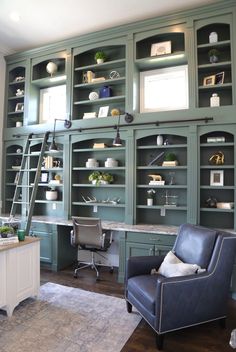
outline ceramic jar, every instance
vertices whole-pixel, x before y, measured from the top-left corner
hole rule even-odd
[[[49,190],[51,191],[46,191],[46,199],[49,200],[57,200],[58,196],[58,192],[55,190]]]
[[[112,158],[107,158],[107,160],[105,162],[105,167],[117,167],[118,165],[118,161]]]
[[[99,166],[99,162],[95,159],[91,158],[90,157],[86,163],[86,167],[89,168],[97,167]]]
[[[99,98],[104,98],[111,97],[112,93],[112,91],[110,87],[108,86],[103,86],[99,91]]]
[[[159,146],[163,145],[163,136],[162,135],[158,135],[157,138],[157,145]]]

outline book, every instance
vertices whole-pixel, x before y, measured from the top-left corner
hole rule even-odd
[[[107,147],[105,143],[94,143],[93,146],[93,148],[106,148]]]
[[[160,181],[156,181],[152,180],[149,182],[149,185],[165,185],[165,181],[164,180]]]
[[[172,161],[163,161],[162,166],[177,166],[178,165],[178,161],[176,160]]]
[[[8,245],[14,243],[18,243],[19,241],[18,236],[11,236],[13,237],[5,238],[0,238],[0,246],[3,245]]]
[[[225,142],[225,137],[223,136],[219,136],[221,137],[207,137],[207,143],[212,143],[221,142]]]

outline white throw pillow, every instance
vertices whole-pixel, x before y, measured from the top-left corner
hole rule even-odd
[[[179,258],[175,256],[175,254],[171,251],[169,252],[168,252],[163,261],[157,273],[162,275],[166,277],[174,277],[179,276],[190,275],[200,273],[205,271],[207,269],[201,269],[200,265],[194,264],[190,264],[182,262]]]

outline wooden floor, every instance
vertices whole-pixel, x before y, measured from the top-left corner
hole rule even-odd
[[[217,322],[210,323],[199,326],[186,329],[167,334],[165,338],[164,351],[169,352],[222,352],[233,351],[229,344],[230,335],[232,330],[236,328],[236,301],[229,300],[229,315],[227,319],[226,329],[220,328]],[[96,283],[95,276],[95,272],[90,269],[84,269],[80,271],[80,275],[78,279],[73,278],[73,268],[69,268],[56,273],[45,269],[41,269],[41,284],[48,282],[52,282],[73,287],[123,298],[124,296],[124,288],[122,284],[117,283],[117,271],[111,274],[108,268],[101,268],[101,280]],[[122,350],[122,352],[148,352],[157,351],[155,344],[155,335],[153,331],[143,319],[142,320]]]

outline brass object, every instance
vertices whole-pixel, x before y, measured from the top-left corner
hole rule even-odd
[[[212,155],[209,159],[210,164],[221,165],[225,164],[224,163],[224,154],[220,151]]]

